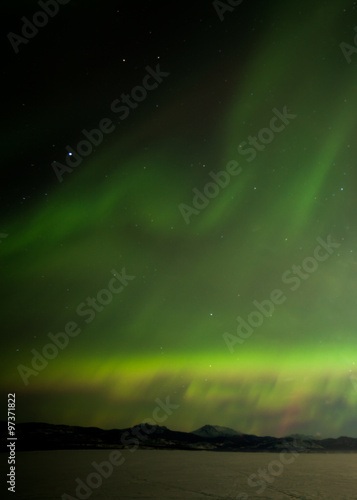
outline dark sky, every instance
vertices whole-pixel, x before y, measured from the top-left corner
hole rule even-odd
[[[281,436],[296,432],[321,436],[357,435],[356,298],[356,109],[357,15],[356,2],[251,1],[235,2],[83,2],[72,0],[62,5],[51,3],[52,17],[43,17],[43,3],[16,2],[3,8],[1,19],[2,45],[2,148],[0,234],[2,329],[1,341],[2,403],[5,412],[6,393],[17,393],[17,420],[107,427],[129,427],[151,417],[158,401],[169,400],[177,406],[165,423],[169,428],[188,431],[207,423],[228,426],[243,432]],[[32,20],[45,26],[31,28]]]

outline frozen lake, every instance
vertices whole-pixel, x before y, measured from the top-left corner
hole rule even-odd
[[[18,452],[16,464],[16,494],[11,497],[18,500],[87,499],[125,500],[134,499],[240,499],[269,499],[280,500],[297,499],[352,500],[357,499],[357,454],[338,453],[334,454],[294,454],[289,452],[284,455],[277,453],[226,453],[199,451],[120,450],[120,454],[112,450]],[[2,479],[7,472],[6,454],[1,454],[2,466]]]

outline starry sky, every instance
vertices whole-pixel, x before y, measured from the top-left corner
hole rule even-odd
[[[130,427],[152,417],[158,399],[177,405],[163,424],[174,430],[191,431],[205,424],[222,425],[250,434],[282,436],[297,432],[322,437],[357,436],[356,278],[357,274],[356,195],[357,13],[356,2],[291,1],[181,2],[173,7],[167,2],[68,1],[46,20],[38,3],[16,2],[3,8],[7,14],[1,21],[3,58],[1,204],[0,218],[1,300],[1,407],[5,416],[7,393],[16,393],[17,422],[31,421],[110,428]],[[24,17],[42,24],[35,32],[24,26]]]

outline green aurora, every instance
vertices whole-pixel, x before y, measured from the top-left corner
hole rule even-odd
[[[99,147],[59,183],[49,161],[50,185],[33,200],[2,216],[0,231],[9,235],[0,242],[2,269],[2,393],[17,393],[17,420],[117,428],[129,427],[151,417],[157,397],[180,405],[164,422],[168,428],[189,431],[208,423],[227,426],[251,434],[283,436],[295,432],[333,437],[344,435],[357,437],[356,276],[357,269],[356,228],[356,54],[349,65],[341,49],[341,42],[353,44],[355,12],[348,3],[346,13],[337,1],[303,10],[299,1],[293,6],[280,2],[265,16],[256,36],[250,35],[249,55],[227,42],[240,8],[226,14],[223,23],[213,17],[216,44],[226,54],[220,64],[212,65],[207,55],[194,67],[204,40],[185,48],[188,62],[160,58],[161,69],[171,73],[160,85]],[[21,376],[20,366],[33,370],[31,349],[41,352],[50,341],[48,334],[62,332],[70,321],[81,331],[42,368]],[[237,316],[247,322],[250,314],[278,288],[285,297],[244,340],[225,342],[237,337]],[[231,161],[237,161],[242,171],[232,176],[201,209],[194,205],[195,188],[202,194],[212,180],[211,172],[223,172]],[[257,136],[284,107],[294,117],[259,150],[247,155],[249,136]],[[335,248],[309,272],[295,281],[296,289],[287,280],[306,259],[313,257],[320,240],[334,242]],[[87,305],[87,297],[96,297],[123,268],[129,277],[119,293],[112,293],[103,307]],[[119,121],[110,108],[110,96],[97,117]],[[44,105],[37,110],[37,125],[42,128],[47,111]],[[79,135],[66,139],[73,148],[83,137]],[[182,204],[193,209],[185,223]],[[65,163],[64,146],[54,160]],[[8,144],[17,141],[9,132]],[[142,66],[139,81],[146,73]]]

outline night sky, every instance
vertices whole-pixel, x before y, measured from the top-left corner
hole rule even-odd
[[[315,1],[171,2],[67,1],[46,21],[38,2],[9,2],[2,9],[2,146],[0,236],[1,282],[1,408],[4,421],[8,393],[16,393],[16,420],[112,428],[129,427],[151,417],[159,399],[177,406],[163,423],[172,430],[191,431],[207,423],[231,427],[245,433],[280,436],[297,433],[328,437],[357,436],[357,401],[356,298],[357,266],[356,199],[357,9],[355,1]],[[23,27],[24,17],[31,21],[34,16],[40,28]]]

